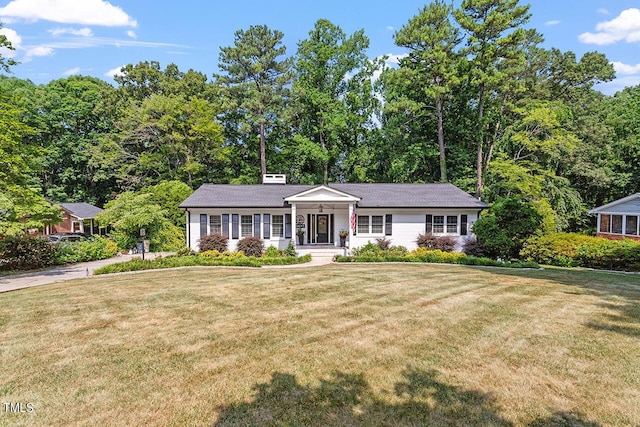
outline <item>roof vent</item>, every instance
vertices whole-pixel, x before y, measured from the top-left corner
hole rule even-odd
[[[282,185],[286,184],[286,175],[284,174],[264,174],[263,176],[262,183],[265,184],[278,184]]]

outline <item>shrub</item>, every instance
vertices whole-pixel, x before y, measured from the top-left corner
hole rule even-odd
[[[582,266],[593,268],[613,270],[636,271],[640,271],[640,243],[626,239],[621,241],[599,238],[596,240],[591,240],[586,242],[579,247],[577,256]]]
[[[237,245],[237,250],[243,252],[246,256],[253,257],[261,257],[264,252],[264,244],[261,238],[256,236],[249,236],[240,240]]]
[[[186,246],[181,247],[176,253],[177,256],[192,256],[196,254],[192,249]]]
[[[213,233],[203,236],[199,241],[199,250],[202,252],[212,250],[216,250],[220,252],[225,252],[228,248],[228,237],[218,233]]]
[[[415,257],[419,258],[424,261],[428,262],[443,263],[454,263],[452,264],[464,263],[464,259],[466,259],[466,255],[463,253],[454,252],[450,251],[443,251],[439,249],[432,250],[425,247],[420,247],[412,251],[407,255],[410,257]]]
[[[525,259],[535,261],[542,264],[569,267],[579,266],[580,262],[578,258],[578,253],[581,246],[586,243],[599,240],[601,238],[574,233],[553,233],[542,236],[535,236],[528,239],[525,243],[521,252],[521,256]]]
[[[297,254],[293,245],[293,242],[290,240],[288,244],[286,250],[285,248],[284,255],[285,255],[289,257],[296,257],[297,255]]]
[[[363,246],[354,248],[351,251],[354,256],[379,256],[382,254],[382,250],[375,244],[369,241],[368,243]]]
[[[419,247],[426,248],[432,250],[440,250],[444,252],[452,252],[455,247],[455,240],[450,236],[437,236],[430,233],[426,233],[419,235],[416,241]]]
[[[246,258],[245,254],[241,251],[234,252],[226,250],[222,252],[215,250],[211,250],[207,251],[201,252],[199,254],[200,257],[209,258],[216,258],[233,259]]]
[[[495,203],[486,214],[478,219],[473,226],[473,231],[487,256],[495,258],[511,259],[518,257],[525,241],[536,232],[542,221],[542,217],[534,208],[532,204],[513,199],[504,199]]]
[[[114,256],[117,252],[117,244],[109,239],[99,236],[95,236],[90,240],[85,240],[77,242],[68,242],[57,244],[57,263],[61,264],[83,262],[104,259]]]
[[[20,270],[35,269],[55,265],[57,250],[56,245],[52,245],[49,240],[38,237],[22,236],[12,236],[3,238],[0,242],[0,270]]]
[[[462,252],[468,256],[479,257],[484,257],[485,255],[484,251],[480,242],[474,237],[470,237],[465,240],[462,248]]]
[[[382,250],[386,250],[390,249],[391,245],[391,240],[390,240],[385,237],[381,237],[376,239],[376,245]]]
[[[281,257],[282,255],[281,251],[276,248],[276,247],[272,245],[268,247],[267,247],[264,253],[264,256],[270,258],[274,258]]]

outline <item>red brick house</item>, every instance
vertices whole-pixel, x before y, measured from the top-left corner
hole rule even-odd
[[[45,230],[46,235],[61,233],[98,234],[99,234],[99,228],[95,219],[96,215],[103,211],[102,209],[87,203],[82,202],[80,203],[58,203],[62,211],[62,222],[54,225],[47,226]]]

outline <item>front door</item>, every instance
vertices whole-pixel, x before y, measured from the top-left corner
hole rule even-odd
[[[329,226],[328,221],[329,215],[325,214],[318,214],[317,217],[317,244],[325,243],[323,244],[329,243]]]

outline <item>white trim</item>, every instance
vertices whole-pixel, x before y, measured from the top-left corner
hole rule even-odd
[[[324,185],[321,185],[284,198],[285,201],[291,203],[295,202],[299,203],[310,202],[314,202],[333,203],[340,202],[349,203],[358,202],[362,199],[360,197],[354,196]],[[328,196],[325,194],[320,194],[329,192],[332,196]]]

